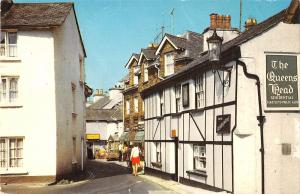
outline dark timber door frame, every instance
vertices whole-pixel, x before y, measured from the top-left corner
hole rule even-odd
[[[174,141],[175,145],[175,175],[174,180],[178,182],[178,143],[179,145],[178,137],[175,137]]]

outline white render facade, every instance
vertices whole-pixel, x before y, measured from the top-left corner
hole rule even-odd
[[[215,190],[225,190],[233,193],[244,194],[262,193],[262,185],[266,193],[290,193],[300,193],[299,177],[300,167],[300,159],[299,155],[300,145],[300,105],[299,101],[300,83],[299,79],[300,71],[299,59],[300,61],[300,23],[290,23],[278,22],[258,35],[238,45],[238,57],[226,60],[224,67],[231,67],[229,71],[213,71],[205,61],[201,64],[203,68],[183,74],[174,81],[154,87],[144,93],[145,111],[145,159],[147,168],[159,172],[183,183],[189,183]],[[271,65],[266,61],[269,56],[282,59],[282,64],[285,58],[291,57],[297,62],[280,67],[292,67],[292,77],[288,77],[285,81],[289,84],[289,79],[297,86],[293,88],[294,104],[288,107],[283,104],[273,107],[267,104],[267,88],[271,87],[268,81],[266,66]],[[261,130],[256,116],[264,116],[263,132],[264,148],[264,170],[262,173],[261,140]],[[256,79],[248,77],[247,73],[257,75],[260,81],[260,86],[262,110],[262,115],[259,115],[259,105]],[[219,118],[224,125],[230,123],[228,131],[216,131],[225,126],[220,126]],[[237,60],[242,61],[245,65],[247,74],[243,70],[242,63],[237,64]],[[282,89],[281,95],[288,94],[287,90]],[[230,85],[224,83],[230,76]],[[202,81],[197,87],[199,77]],[[176,87],[180,88],[178,94]],[[276,66],[279,68],[279,60]],[[183,101],[184,97],[189,101]]]
[[[84,64],[85,53],[81,39],[77,23],[74,9],[72,7],[61,26],[40,28],[22,29],[2,29],[1,31],[6,33],[12,30],[17,33],[17,55],[13,57],[1,56],[0,61],[1,92],[2,98],[0,102],[0,142],[1,160],[0,173],[4,179],[7,175],[16,176],[20,175],[29,177],[42,176],[46,176],[54,179],[69,175],[75,169],[83,169],[85,161],[85,107],[84,84]],[[15,78],[17,82],[15,98],[11,100],[11,87],[9,84],[5,85],[7,78]],[[10,88],[8,91],[9,95],[4,93],[5,88]]]

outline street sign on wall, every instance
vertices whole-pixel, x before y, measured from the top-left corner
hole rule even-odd
[[[299,107],[298,88],[298,84],[297,61],[297,56],[285,55],[266,55],[266,99],[267,107],[281,108],[295,107]]]
[[[99,140],[100,138],[100,134],[86,134],[86,139],[89,140]]]

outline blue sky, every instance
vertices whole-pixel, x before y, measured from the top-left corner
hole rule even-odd
[[[93,89],[100,88],[106,90],[111,87],[126,75],[127,71],[124,66],[133,52],[139,53],[141,48],[145,47],[154,40],[155,36],[159,33],[161,25],[164,25],[168,33],[172,33],[170,12],[174,7],[174,34],[181,34],[188,30],[202,33],[205,28],[209,26],[209,13],[217,13],[225,15],[231,15],[232,18],[231,23],[233,27],[239,27],[239,8],[240,0],[73,0],[85,46],[87,52],[86,67],[86,81]],[[243,0],[243,23],[249,17],[255,17],[260,22],[269,17],[275,14],[289,5],[290,0]],[[69,0],[14,0],[14,2],[69,2]]]

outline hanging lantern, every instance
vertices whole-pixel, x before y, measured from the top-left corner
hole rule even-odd
[[[223,41],[223,38],[218,36],[216,32],[216,29],[214,29],[213,35],[211,37],[207,38],[208,47],[209,57],[209,61],[212,62],[218,62],[220,59],[221,50],[221,46]]]

